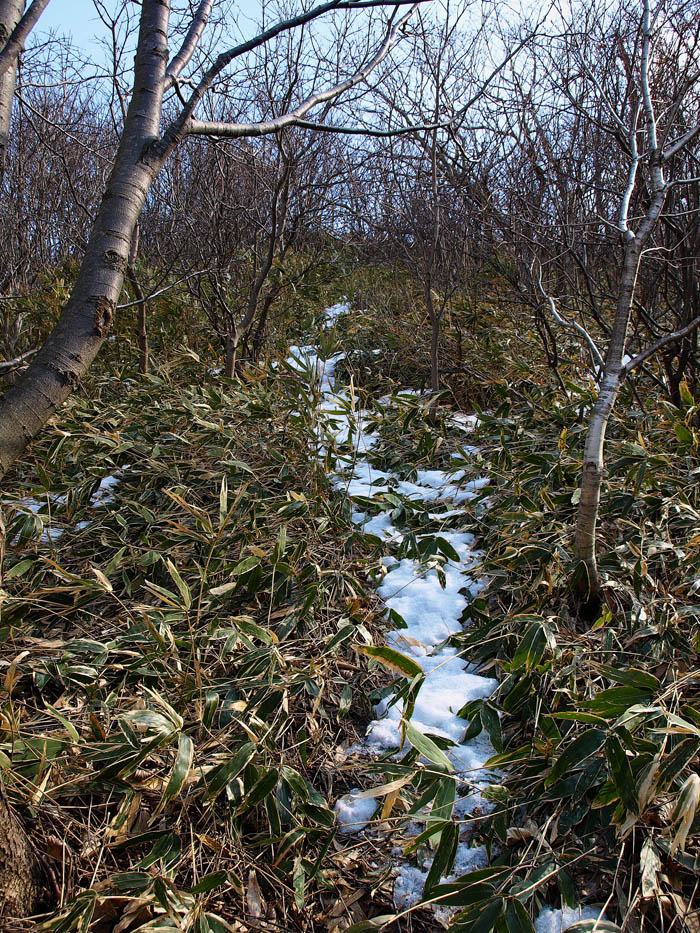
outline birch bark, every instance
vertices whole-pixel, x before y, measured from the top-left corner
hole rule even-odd
[[[643,136],[646,150],[642,155],[638,148],[637,113],[632,117],[627,139],[630,160],[627,183],[621,202],[618,224],[625,245],[613,326],[600,382],[599,393],[590,417],[584,450],[581,490],[575,529],[575,552],[585,571],[577,576],[574,586],[575,593],[581,605],[581,614],[587,618],[596,616],[602,603],[603,594],[596,552],[596,537],[604,472],[604,445],[607,428],[626,371],[623,365],[639,267],[644,248],[660,217],[670,187],[665,177],[664,166],[671,156],[671,149],[665,152],[658,142],[657,121],[649,85],[650,53],[652,34],[650,6],[649,0],[644,0],[642,19],[642,43],[639,78]],[[629,208],[638,180],[638,172],[641,165],[646,165],[650,201],[636,231],[629,227]],[[677,150],[678,142],[671,148]]]
[[[4,177],[7,149],[9,138],[11,115],[17,68],[17,57],[0,76],[0,185]],[[0,48],[4,46],[22,16],[24,5],[24,0],[0,0]]]
[[[352,8],[355,0],[328,0],[261,32],[258,36],[221,54],[205,72],[179,114],[162,135],[160,126],[164,91],[177,82],[177,74],[190,59],[210,13],[211,0],[201,0],[182,47],[168,70],[167,34],[170,10],[170,0],[142,0],[132,96],[128,107],[119,147],[72,294],[53,332],[17,384],[0,399],[0,479],[78,385],[109,332],[127,271],[133,234],[152,182],[173,150],[188,135],[210,135],[236,138],[277,132],[287,126],[303,125],[305,115],[320,104],[328,103],[359,84],[388,56],[417,5],[411,0],[373,0],[357,7],[385,5],[392,8],[388,29],[378,49],[351,76],[326,89],[312,93],[293,109],[262,123],[235,124],[203,123],[194,119],[194,111],[220,74],[232,61],[284,31],[296,28],[333,9]],[[42,8],[49,0],[34,0],[30,10]],[[397,16],[405,5],[408,12]]]

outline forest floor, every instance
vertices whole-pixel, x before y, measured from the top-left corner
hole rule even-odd
[[[491,375],[472,370],[490,404],[466,415],[447,392],[436,401],[422,393],[412,336],[378,333],[377,316],[337,304],[296,330],[310,341],[233,380],[222,380],[189,349],[173,353],[152,374],[137,380],[108,359],[85,395],[76,395],[18,468],[3,494],[8,546],[1,594],[4,692],[0,713],[0,763],[4,792],[39,852],[46,893],[35,917],[7,921],[7,929],[133,933],[137,930],[245,931],[454,930],[553,933],[582,916],[580,930],[697,931],[699,690],[696,578],[700,579],[695,408],[636,411],[612,426],[601,558],[609,582],[603,615],[582,627],[566,595],[573,562],[569,546],[580,468],[578,448],[592,386],[524,386],[522,359],[493,361]]]

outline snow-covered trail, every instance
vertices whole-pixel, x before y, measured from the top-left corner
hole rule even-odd
[[[468,723],[457,713],[467,702],[488,699],[499,685],[496,680],[478,675],[458,650],[445,642],[461,629],[463,611],[484,585],[474,573],[480,559],[473,535],[458,526],[465,516],[463,505],[489,484],[488,476],[465,483],[464,470],[418,470],[412,483],[374,466],[372,452],[379,440],[370,413],[355,409],[352,392],[335,383],[335,370],[344,353],[337,353],[323,361],[314,347],[290,347],[289,365],[309,374],[320,394],[316,442],[318,456],[324,456],[329,435],[336,443],[333,483],[338,493],[362,499],[364,511],[353,509],[353,519],[363,531],[387,542],[378,592],[389,614],[398,613],[405,625],[386,632],[386,645],[419,667],[424,676],[410,716],[405,716],[403,702],[387,698],[375,706],[375,718],[368,726],[364,742],[352,751],[370,758],[407,745],[403,732],[444,737],[452,744],[445,749],[456,791],[451,817],[459,825],[459,839],[448,881],[487,866],[486,847],[472,845],[473,825],[492,807],[481,793],[496,777],[483,766],[495,751],[486,732],[465,742]],[[404,536],[391,520],[393,505],[388,509],[384,494],[393,492],[416,504],[430,507],[429,520],[417,537],[438,536],[451,548],[451,558],[439,566],[406,557],[398,559],[389,552]],[[348,834],[364,832],[380,808],[372,787],[365,791],[357,789],[339,799],[335,806],[340,831]],[[400,912],[420,902],[431,862],[418,865],[405,860],[401,849],[395,847],[394,903]],[[557,908],[543,907],[535,921],[535,933],[560,933],[579,921],[604,921],[606,915],[595,907]],[[324,322],[327,327],[350,309],[345,302],[326,309]],[[454,426],[468,433],[474,430],[476,417],[457,414]],[[437,908],[436,919],[447,921],[453,910]],[[419,814],[413,816],[416,835],[423,829]],[[476,453],[476,448],[460,445],[461,453]],[[445,524],[459,527],[446,531]],[[336,446],[347,445],[341,454]]]
[[[479,792],[491,780],[483,765],[495,752],[486,733],[464,742],[467,722],[456,714],[469,701],[488,698],[497,687],[497,681],[477,675],[456,648],[445,644],[449,636],[461,630],[460,619],[469,600],[477,594],[482,584],[471,572],[479,560],[472,535],[465,530],[445,530],[445,525],[457,523],[464,511],[455,507],[474,497],[489,479],[464,483],[464,471],[420,470],[412,483],[372,465],[372,451],[379,437],[368,428],[369,413],[353,410],[348,391],[334,384],[335,367],[344,354],[338,353],[323,362],[312,347],[291,347],[291,365],[302,363],[315,371],[321,395],[319,410],[322,431],[331,433],[338,444],[351,440],[353,455],[337,459],[333,485],[345,495],[374,500],[390,490],[416,503],[431,504],[431,523],[423,528],[421,535],[438,535],[452,550],[452,558],[441,564],[442,582],[436,565],[409,558],[397,559],[387,553],[383,561],[385,573],[376,590],[387,608],[400,615],[406,626],[387,632],[386,644],[414,662],[425,674],[409,722],[418,732],[446,738],[453,744],[445,751],[454,770],[457,793],[453,816],[463,827],[453,870],[457,875],[486,865],[486,849],[470,846],[469,815],[486,811],[489,806]],[[391,703],[391,697],[377,705],[363,745],[354,751],[371,756],[402,746],[403,701]],[[349,833],[363,831],[379,806],[375,799],[353,792],[337,801],[336,812],[341,831]],[[398,909],[419,901],[430,865],[414,866],[398,858],[394,898]],[[401,541],[402,533],[391,523],[391,509],[383,501],[377,513],[353,511],[353,519],[364,531],[390,543]],[[347,305],[337,305],[325,312],[328,324],[347,311]]]

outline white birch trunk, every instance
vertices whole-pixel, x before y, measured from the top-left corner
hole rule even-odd
[[[16,59],[0,76],[0,185],[4,177],[7,150],[16,77],[17,63]],[[24,7],[24,0],[0,0],[0,49],[4,46],[13,30],[21,18]]]

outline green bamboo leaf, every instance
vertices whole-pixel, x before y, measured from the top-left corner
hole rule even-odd
[[[228,508],[228,481],[226,476],[224,475],[221,482],[219,498],[219,527],[222,528],[226,519]]]
[[[443,555],[457,564],[461,562],[459,554],[447,540],[438,536],[435,540],[440,551]]]
[[[150,852],[137,864],[137,868],[145,870],[158,862],[162,862],[164,867],[180,857],[182,843],[180,837],[174,833],[166,833],[159,838],[154,844]]]
[[[606,665],[600,665],[599,669],[601,674],[617,684],[635,687],[644,692],[655,693],[660,689],[660,682],[658,678],[651,674],[645,671],[633,668],[625,669],[619,669]]]
[[[256,623],[251,618],[244,616],[238,616],[233,621],[242,632],[253,637],[257,638],[265,644],[269,645],[278,643],[279,639],[275,632]]]
[[[450,772],[454,770],[454,766],[444,751],[442,751],[432,739],[422,733],[412,725],[410,721],[403,720],[407,737],[411,745],[422,755],[440,768]]]
[[[459,826],[455,823],[450,821],[445,824],[440,836],[440,841],[435,854],[423,888],[423,899],[428,899],[431,893],[431,889],[439,882],[442,877],[448,874],[453,866],[459,840]]]
[[[524,668],[529,672],[540,662],[547,645],[547,637],[543,622],[539,620],[531,623],[526,630],[513,658],[512,665],[513,670]]]
[[[121,715],[121,719],[138,726],[141,726],[159,733],[165,735],[172,733],[175,729],[174,723],[161,714],[151,710],[138,710],[127,712]]]
[[[506,902],[505,911],[505,920],[508,933],[534,933],[534,926],[531,918],[526,908],[522,902],[516,898],[508,898]]]
[[[672,857],[678,849],[684,849],[688,834],[694,821],[696,813],[700,804],[700,776],[693,772],[685,781],[680,791],[674,807],[672,818],[674,834],[670,850]]]
[[[459,914],[460,930],[463,921],[467,916],[470,921],[479,917],[492,901],[495,889],[493,884],[478,879],[482,877],[481,872],[474,872],[466,875],[456,881],[437,885],[431,890],[431,901],[442,906],[449,906],[470,908],[466,914]],[[499,909],[495,915],[499,915],[503,906],[502,900],[498,897]],[[468,925],[467,929],[472,929]]]
[[[375,917],[369,920],[364,920],[357,923],[353,924],[346,929],[345,933],[369,933],[369,931],[374,931],[379,930],[391,923],[395,922],[397,918],[395,913],[390,915],[383,915]]]
[[[4,574],[4,579],[7,580],[23,576],[34,564],[36,562],[32,559],[27,558],[20,561],[8,569]]]
[[[693,434],[685,424],[677,423],[674,428],[676,435],[681,443],[687,445],[691,445],[693,442]]]
[[[237,808],[236,815],[239,816],[264,800],[270,794],[275,790],[279,777],[279,771],[276,769],[271,769],[263,774],[243,799]]]
[[[671,786],[675,780],[681,776],[688,763],[694,758],[700,747],[700,739],[694,736],[689,736],[678,743],[671,753],[665,756],[658,773],[657,784],[660,789],[664,790]]]
[[[438,785],[430,811],[429,822],[434,820],[447,821],[451,819],[456,799],[456,782],[454,778],[450,776],[446,776],[438,779]]]
[[[209,590],[209,595],[216,597],[224,595],[228,592],[232,590],[237,586],[238,582],[239,581],[235,580],[222,585],[213,588]]]
[[[575,923],[567,928],[566,933],[621,933],[621,928],[617,925],[611,922],[603,920],[583,920]]]
[[[305,904],[304,892],[306,884],[306,874],[303,861],[299,855],[295,860],[292,875],[292,880],[294,892],[295,905],[299,911],[303,911]]]
[[[71,722],[52,706],[48,703],[45,703],[45,708],[48,713],[55,718],[62,724],[69,734],[72,740],[76,745],[80,745],[80,736],[76,729]]]
[[[356,626],[352,624],[346,624],[339,629],[325,644],[325,651],[329,652],[356,633]]]
[[[520,747],[512,751],[493,756],[485,762],[484,767],[490,770],[497,770],[510,765],[527,759],[531,756],[532,750],[531,745],[527,744]]]
[[[685,379],[683,379],[678,386],[681,399],[688,409],[690,408],[695,404],[693,396],[689,389],[688,385]]]
[[[232,577],[238,577],[254,569],[260,565],[261,558],[255,555],[251,555],[237,562],[231,570],[230,573]],[[210,596],[219,596],[224,594],[235,588],[238,582],[237,580],[232,580],[227,583],[209,590]]]
[[[370,646],[357,644],[353,646],[355,651],[373,659],[380,661],[384,666],[393,672],[410,679],[423,674],[422,669],[416,662],[397,651],[386,646]]]
[[[561,776],[594,755],[604,744],[607,736],[606,732],[600,729],[590,729],[583,733],[571,743],[554,764],[544,783],[545,787],[549,787]]]
[[[417,836],[413,837],[409,843],[404,847],[404,856],[407,856],[418,850],[420,846],[434,836],[441,833],[447,824],[444,822],[435,822]]]
[[[237,562],[230,571],[232,576],[237,576],[246,573],[260,565],[261,558],[256,555],[251,555]]]
[[[456,929],[463,933],[492,933],[496,924],[503,914],[504,902],[502,898],[496,897],[485,904],[474,907],[464,914],[460,914],[456,919]]]
[[[185,608],[189,610],[192,601],[190,591],[180,575],[172,561],[168,558],[166,561],[166,565],[170,575],[177,587],[182,597]]]
[[[500,718],[497,710],[487,702],[483,702],[480,711],[481,721],[488,734],[497,753],[502,752],[503,748],[501,724]]]
[[[196,933],[236,933],[235,928],[219,916],[208,911],[206,914],[201,915],[208,925],[208,930],[202,926],[202,928]]]
[[[609,688],[601,691],[591,700],[580,704],[585,708],[604,717],[609,718],[620,716],[632,706],[649,702],[654,691],[650,689],[627,685]]]
[[[227,761],[211,770],[201,778],[197,785],[198,789],[203,790],[209,799],[216,797],[221,790],[231,781],[240,774],[256,754],[257,747],[252,741],[244,744],[234,756]]]
[[[606,720],[602,717],[592,714],[576,712],[558,712],[546,714],[548,718],[597,725],[604,727],[606,726]]]
[[[180,792],[186,780],[191,768],[194,752],[194,744],[191,738],[182,732],[179,738],[177,755],[175,763],[161,800],[156,809],[155,813],[159,813],[166,804]]]
[[[658,876],[662,869],[662,864],[651,837],[647,837],[642,847],[640,855],[640,870],[642,897],[647,898],[653,897],[657,892],[660,893],[662,889],[658,885]]]
[[[610,734],[606,742],[605,748],[609,769],[619,795],[627,810],[634,814],[638,814],[638,802],[633,775],[629,760],[619,739],[616,735]]]
[[[132,871],[113,874],[110,879],[112,885],[118,890],[126,893],[141,894],[150,888],[153,880],[152,876],[148,872]]]

